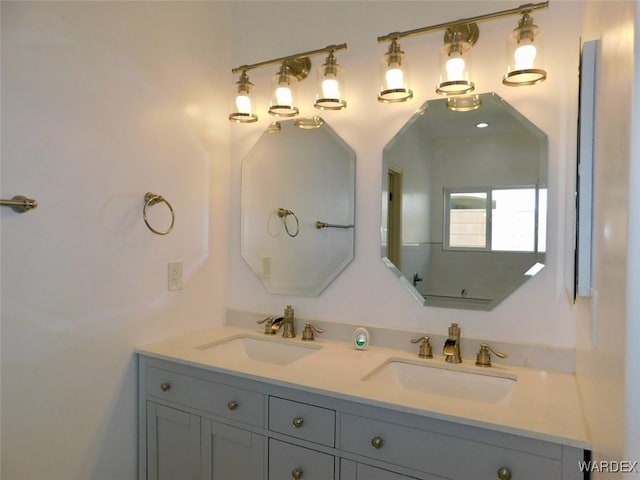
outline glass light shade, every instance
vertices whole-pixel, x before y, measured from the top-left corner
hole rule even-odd
[[[399,45],[395,40],[390,44],[388,52],[384,56],[381,62],[381,68],[380,72],[381,78],[381,85],[377,100],[384,103],[394,103],[407,101],[413,97],[413,93],[409,86],[409,67],[404,54],[400,49]]]
[[[253,109],[254,107],[254,101],[252,91],[254,86],[244,71],[234,86],[233,89],[234,100],[232,108],[232,113],[228,115],[229,120],[238,123],[249,123],[256,122],[258,118]]]
[[[533,18],[526,14],[520,19],[518,27],[511,34],[508,39],[508,49],[507,70],[502,83],[509,86],[522,86],[538,84],[546,79],[547,74],[544,68],[543,53],[543,42],[542,33],[538,26],[533,24]]]
[[[300,112],[294,104],[294,100],[296,97],[298,80],[288,72],[288,68],[284,64],[278,73],[272,77],[272,94],[270,106],[268,113],[274,116],[285,117],[291,117],[296,115]]]
[[[473,91],[475,86],[471,79],[470,67],[471,61],[471,44],[465,41],[455,41],[452,43],[447,43],[441,51],[440,60],[440,80],[436,89],[437,93],[443,95],[460,95],[467,94]]]
[[[344,98],[345,80],[344,69],[337,64],[334,54],[330,53],[324,64],[317,68],[317,92],[314,107],[324,110],[338,110],[343,109],[348,105]]]

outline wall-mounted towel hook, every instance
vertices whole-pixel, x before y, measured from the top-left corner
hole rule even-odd
[[[171,205],[165,198],[160,195],[149,192],[147,192],[144,197],[144,201],[143,214],[144,221],[149,230],[158,235],[165,235],[171,232],[174,226],[175,220],[175,216],[174,211]],[[166,231],[161,231],[157,230],[150,225],[147,218],[147,211],[148,207],[159,203],[165,203],[169,210],[171,214],[171,223]]]
[[[9,200],[5,199],[0,200],[0,206],[7,206],[11,208],[14,212],[20,213],[24,213],[31,210],[36,208],[38,205],[37,201],[26,197],[21,195],[16,195]]]

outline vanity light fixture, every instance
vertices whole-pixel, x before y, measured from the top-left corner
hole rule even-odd
[[[333,51],[330,51],[326,59],[324,64],[319,67],[317,73],[317,94],[314,107],[324,110],[340,110],[346,108],[347,103],[344,99],[344,69],[338,64]]]
[[[294,99],[297,95],[297,89],[298,77],[305,78],[307,74],[305,69],[300,64],[301,70],[295,70],[299,75],[294,74],[293,63],[283,62],[278,71],[272,78],[272,94],[270,106],[268,112],[271,115],[281,117],[291,117],[298,114],[299,110],[294,103]]]
[[[518,27],[514,29],[509,39],[508,54],[508,64],[507,71],[503,79],[503,84],[511,86],[521,86],[538,84],[546,79],[547,73],[542,66],[542,37],[540,28],[533,23],[533,19],[526,10],[518,22]]]
[[[324,124],[324,120],[318,116],[314,116],[310,117],[300,117],[294,120],[294,125],[299,128],[308,130],[320,128]]]
[[[470,95],[461,95],[451,96],[447,98],[447,108],[452,111],[459,112],[465,112],[475,110],[481,107],[482,101],[480,95],[476,94]]]
[[[444,46],[441,52],[441,62],[440,81],[436,89],[437,93],[443,95],[457,95],[466,94],[472,92],[475,87],[474,83],[470,80],[470,61],[472,45],[478,40],[479,32],[477,24],[473,23],[456,25],[445,29]]]
[[[233,113],[229,114],[229,120],[238,123],[251,123],[257,121],[258,117],[253,110],[254,103],[251,90],[253,89],[254,85],[249,80],[247,73],[243,70],[238,81],[234,87],[235,97]]]
[[[530,3],[514,8],[405,31],[386,34],[378,37],[378,42],[391,42],[388,50],[383,59],[382,87],[378,95],[378,100],[385,103],[403,102],[412,98],[413,94],[408,86],[406,70],[406,59],[398,44],[398,39],[445,29],[444,44],[441,55],[440,78],[435,91],[439,94],[454,97],[468,94],[474,90],[475,86],[471,79],[469,70],[470,64],[469,59],[472,47],[476,42],[479,36],[478,22],[513,15],[521,15],[520,22],[512,34],[512,51],[506,73],[503,78],[503,83],[510,86],[523,85],[534,85],[543,81],[546,77],[546,71],[541,67],[540,30],[534,23],[530,15],[532,11],[549,7],[549,0],[539,3]],[[450,109],[456,111],[466,111],[480,107],[471,100],[457,105],[455,101],[447,104]]]
[[[342,109],[347,106],[344,99],[343,70],[337,61],[333,52],[347,48],[347,44],[343,43],[318,49],[247,65],[240,66],[231,70],[233,74],[241,73],[240,78],[234,87],[235,99],[233,110],[228,119],[237,123],[248,123],[257,121],[258,117],[253,110],[255,106],[251,94],[254,86],[249,80],[247,71],[261,67],[273,65],[279,65],[278,71],[272,78],[272,94],[268,114],[279,117],[293,117],[299,113],[299,109],[296,105],[297,84],[308,76],[312,65],[309,57],[325,53],[329,54],[325,63],[319,68],[319,84],[320,88],[314,106],[321,109]]]
[[[395,37],[391,42],[387,51],[382,59],[381,68],[381,86],[377,99],[383,103],[394,103],[407,101],[413,97],[413,93],[409,86],[409,77],[408,66],[405,59],[405,55]]]

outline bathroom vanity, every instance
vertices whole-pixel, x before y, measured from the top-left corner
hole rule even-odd
[[[140,479],[303,479],[316,480],[487,479],[576,480],[583,477],[577,466],[589,446],[573,375],[517,367],[477,368],[469,358],[460,365],[447,366],[442,357],[420,359],[412,353],[383,348],[355,351],[348,343],[321,339],[306,343],[299,338],[285,339],[235,327],[224,327],[139,348],[140,414]],[[432,376],[429,382],[446,390],[434,395],[416,385],[403,385],[395,375],[409,375],[402,365],[418,369],[418,375],[436,373],[463,385],[477,384],[479,400],[469,399],[463,387],[459,392]],[[508,390],[495,394],[492,382],[503,382]],[[485,377],[490,387],[483,392]],[[390,368],[403,367],[392,373]]]

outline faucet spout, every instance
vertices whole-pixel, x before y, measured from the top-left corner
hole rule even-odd
[[[452,323],[448,331],[449,335],[444,344],[443,349],[443,354],[445,357],[445,361],[449,363],[462,363],[461,353],[460,348],[460,328],[457,323]]]
[[[295,331],[294,316],[294,312],[293,308],[288,304],[284,312],[283,325],[284,327],[282,336],[285,338],[293,338],[296,336]]]
[[[270,333],[275,334],[282,327],[283,323],[283,317],[280,317],[273,319],[270,328]]]

